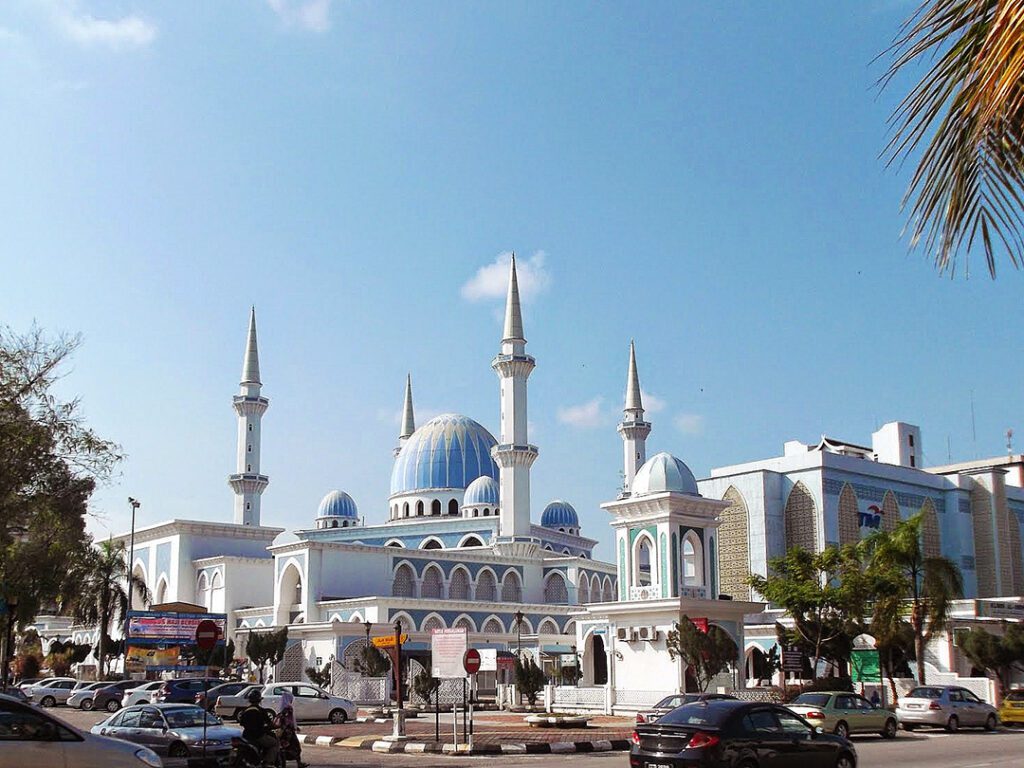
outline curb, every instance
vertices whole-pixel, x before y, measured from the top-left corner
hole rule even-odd
[[[630,747],[629,739],[597,740],[593,741],[485,744],[475,745],[471,751],[466,744],[456,744],[441,742],[424,742],[418,741],[394,742],[371,738],[366,739],[323,736],[316,737],[299,733],[299,743],[355,749],[369,750],[381,754],[441,754],[453,756],[477,755],[532,754],[561,754],[618,751],[627,751]]]

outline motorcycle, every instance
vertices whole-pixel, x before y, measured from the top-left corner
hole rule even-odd
[[[230,768],[263,768],[264,764],[260,747],[240,736],[231,738],[231,751],[228,764]],[[280,749],[276,764],[277,768],[284,768],[285,762],[284,750]]]

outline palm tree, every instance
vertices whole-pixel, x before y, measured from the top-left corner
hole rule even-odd
[[[99,636],[97,652],[99,678],[103,677],[106,658],[106,643],[115,618],[123,622],[129,609],[125,575],[127,568],[126,549],[124,543],[109,540],[100,543],[99,547],[92,550],[80,569],[80,577],[77,582],[77,594],[73,602],[73,612],[76,621],[99,626]],[[151,601],[151,594],[145,583],[133,576],[133,591],[145,605]]]
[[[897,628],[901,610],[897,602],[910,601],[909,623],[914,635],[914,644],[919,684],[925,684],[924,650],[930,640],[947,627],[952,601],[962,595],[962,578],[958,567],[947,557],[927,557],[924,552],[921,533],[923,515],[919,513],[898,523],[893,531],[879,531],[864,541],[870,571],[874,574],[878,583],[886,585],[875,608],[881,621],[879,628],[884,634],[886,627]]]
[[[928,67],[918,83],[901,102],[889,120],[895,131],[886,151],[890,163],[907,159],[930,134],[902,204],[914,198],[910,213],[911,247],[923,244],[941,271],[954,269],[957,256],[962,252],[965,262],[972,247],[980,242],[990,274],[995,277],[997,252],[1003,252],[1016,267],[1024,263],[1024,223],[1022,198],[1024,175],[1024,5],[1018,0],[926,0],[905,24],[890,50],[893,62],[881,82],[888,83],[902,70]]]

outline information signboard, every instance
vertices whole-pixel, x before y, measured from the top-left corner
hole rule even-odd
[[[851,679],[853,683],[868,682],[881,682],[880,661],[878,650],[852,650],[851,655]]]
[[[191,644],[195,642],[196,632],[201,622],[210,621],[216,625],[219,632],[218,644],[223,644],[226,631],[227,619],[226,614],[206,614],[151,611],[130,611],[128,615],[127,630],[132,645],[152,645]]]
[[[463,662],[468,646],[466,628],[433,629],[431,636],[431,676],[440,679],[452,679],[467,677]]]
[[[497,671],[498,667],[497,662],[497,649],[488,649],[479,649],[481,660],[480,671]]]
[[[804,667],[803,664],[803,654],[798,650],[794,648],[787,648],[782,650],[782,668],[784,672],[802,672]]]

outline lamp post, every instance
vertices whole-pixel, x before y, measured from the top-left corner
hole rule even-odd
[[[402,648],[401,639],[402,627],[400,619],[396,619],[394,623],[395,665],[396,700],[396,710],[393,720],[394,721],[393,740],[405,739],[402,690],[401,669],[401,656]]]
[[[525,617],[521,611],[517,611],[514,615],[517,631],[517,657],[519,657],[521,662],[521,632],[522,622]]]
[[[371,643],[370,639],[370,635],[373,624],[367,620],[363,624],[365,630],[366,644],[366,648],[368,649]]]
[[[133,593],[133,585],[132,572],[134,556],[134,539],[136,512],[141,503],[130,496],[128,500],[131,510],[130,550],[127,565],[127,584],[128,588],[127,605],[128,612],[132,611]],[[130,623],[127,616],[125,616],[123,670],[125,679],[128,679],[128,653],[130,634]],[[102,672],[103,664],[103,659],[99,659],[99,671]]]
[[[577,688],[579,686],[580,674],[580,670],[578,650],[576,645],[572,645],[571,649],[574,656],[574,668],[575,684]]]

